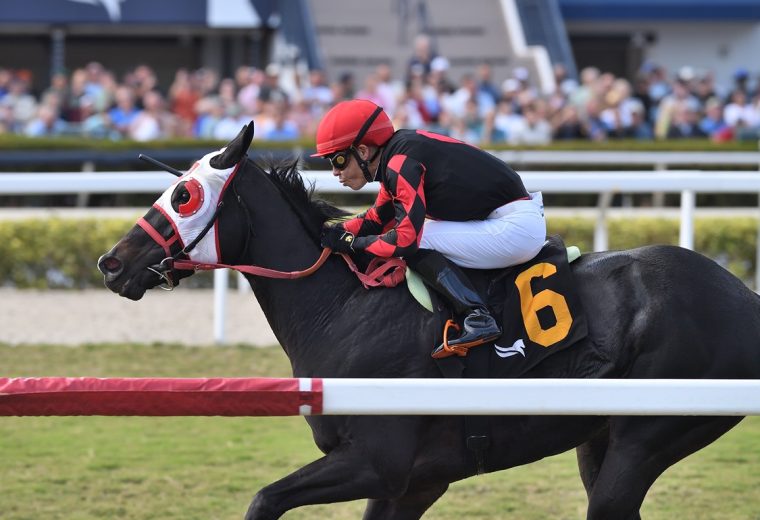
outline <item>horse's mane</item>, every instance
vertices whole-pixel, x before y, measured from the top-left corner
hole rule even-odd
[[[314,196],[315,186],[306,186],[298,168],[299,164],[298,160],[286,161],[288,162],[269,160],[263,168],[270,178],[283,192],[289,196],[290,202],[302,209],[320,225],[329,220],[345,217],[351,214],[329,203]]]

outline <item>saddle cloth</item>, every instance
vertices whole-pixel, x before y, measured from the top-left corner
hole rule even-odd
[[[487,293],[488,301],[496,316],[500,317],[503,333],[491,346],[474,347],[490,349],[489,377],[518,377],[535,366],[548,356],[569,347],[588,335],[587,322],[581,302],[577,294],[575,281],[569,266],[566,249],[560,237],[551,237],[536,257],[527,263],[509,268],[491,280]]]
[[[588,332],[586,317],[576,290],[575,281],[569,266],[569,258],[576,259],[577,248],[567,249],[559,236],[549,238],[539,254],[527,263],[499,270],[467,270],[472,282],[487,299],[488,304],[502,328],[503,334],[492,344],[486,344],[471,348],[466,358],[461,358],[469,368],[473,358],[478,358],[478,364],[488,366],[487,377],[519,377],[550,355],[565,349],[587,336]],[[408,269],[407,280],[411,293],[430,311],[434,308],[430,293],[426,290],[418,276]],[[478,375],[474,376],[472,371],[466,368],[465,375],[472,377],[484,377],[483,370],[477,370]],[[440,310],[445,303],[439,298],[434,298]],[[443,309],[444,314],[450,314],[449,309]],[[448,358],[453,362],[456,357]]]

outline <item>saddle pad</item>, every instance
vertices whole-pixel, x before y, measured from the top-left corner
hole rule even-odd
[[[518,377],[535,366],[548,356],[570,346],[588,335],[587,321],[576,290],[574,278],[569,267],[567,250],[559,237],[551,237],[541,251],[533,260],[505,271],[489,283],[488,300],[497,317],[501,318],[503,333],[492,345],[484,345],[475,349],[489,349],[489,377]]]

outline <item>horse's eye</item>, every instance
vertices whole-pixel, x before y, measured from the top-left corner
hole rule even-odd
[[[187,181],[181,181],[177,186],[171,197],[172,208],[182,217],[187,217],[196,213],[202,206],[204,199],[204,194],[203,187],[197,179],[191,179]]]

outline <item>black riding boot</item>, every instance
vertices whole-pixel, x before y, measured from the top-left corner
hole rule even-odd
[[[406,260],[409,266],[423,277],[425,282],[450,302],[455,312],[459,315],[465,315],[462,334],[458,338],[448,341],[449,346],[464,345],[474,346],[497,339],[501,334],[501,330],[480,295],[475,289],[466,275],[458,266],[449,260],[442,254],[433,250],[421,249],[416,253]],[[440,351],[444,345],[440,345],[433,353]]]

